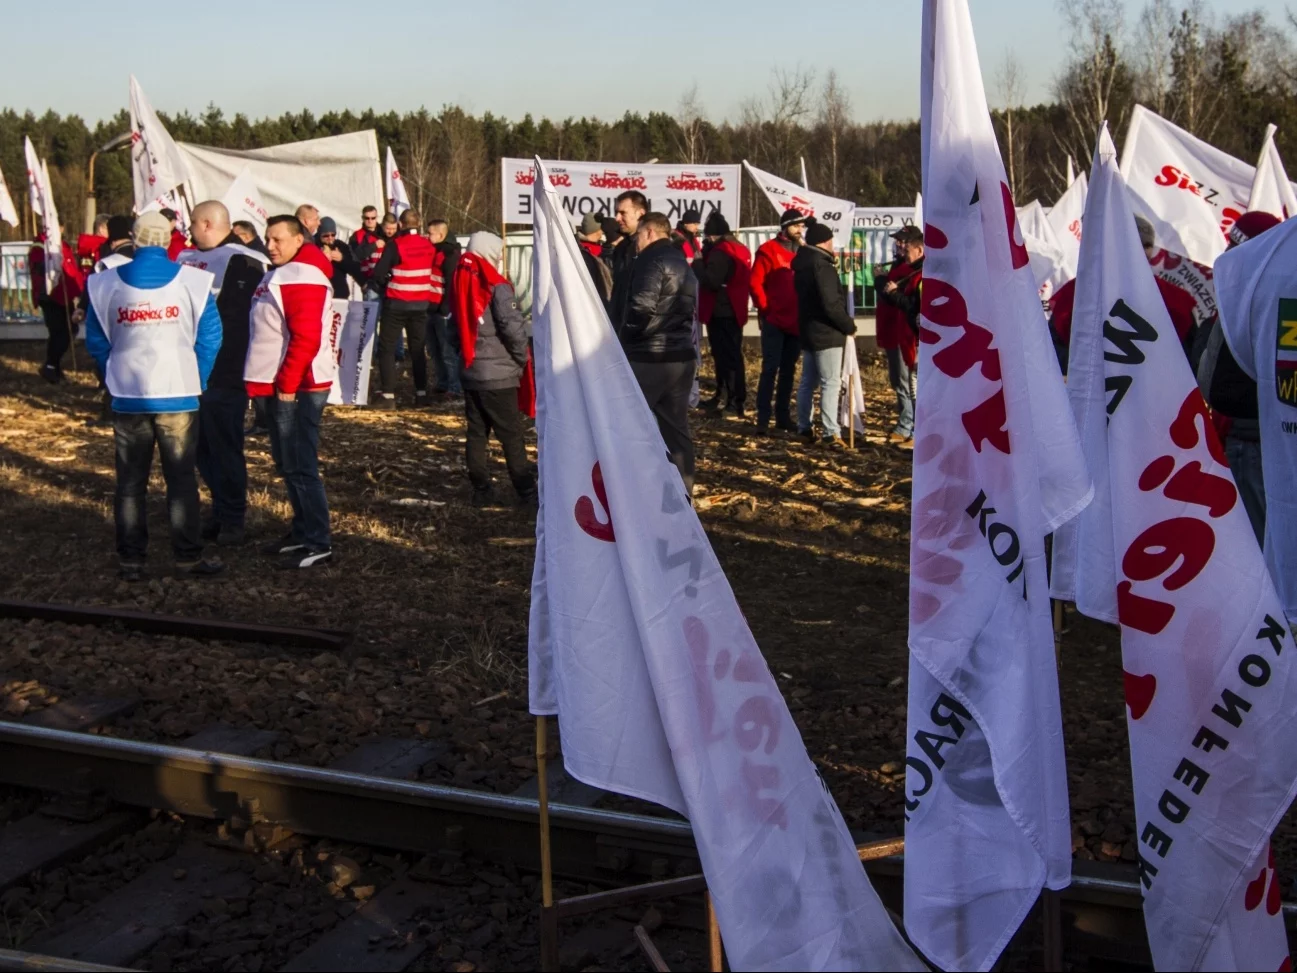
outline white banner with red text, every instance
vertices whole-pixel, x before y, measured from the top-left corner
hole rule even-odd
[[[379,301],[351,301],[344,299],[333,299],[332,329],[329,338],[336,355],[338,366],[336,377],[329,394],[328,404],[367,406],[369,399],[370,370],[378,319]]]
[[[782,218],[783,213],[791,209],[807,217],[813,217],[833,231],[835,248],[842,249],[849,245],[852,231],[855,208],[854,202],[813,192],[790,181],[752,166],[745,160],[743,164],[752,180],[757,183],[777,213],[776,221]]]

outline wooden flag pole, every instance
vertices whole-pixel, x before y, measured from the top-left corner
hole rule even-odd
[[[709,892],[705,892],[705,899],[707,926],[709,945],[710,973],[723,973],[723,948],[721,936],[712,898]]]
[[[547,717],[536,716],[536,749],[540,843],[542,901],[540,923],[540,942],[541,946],[540,969],[546,973],[555,973],[558,969],[558,931],[557,914],[554,909],[549,819],[547,768]]]

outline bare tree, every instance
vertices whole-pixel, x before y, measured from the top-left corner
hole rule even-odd
[[[679,129],[675,139],[677,151],[683,161],[693,164],[706,160],[703,136],[703,127],[706,120],[699,98],[697,81],[682,95],[677,107],[676,118]]]
[[[822,91],[818,122],[827,137],[829,148],[830,174],[830,190],[835,197],[840,192],[839,179],[839,145],[851,123],[851,106],[849,96],[840,84],[835,68],[828,71]]]
[[[1123,125],[1133,102],[1133,76],[1121,49],[1124,30],[1124,8],[1121,0],[1060,0],[1060,10],[1068,26],[1073,49],[1069,62],[1055,84],[1055,93],[1067,119],[1066,130],[1055,135],[1062,149],[1077,158],[1091,158],[1093,142],[1102,123],[1106,120],[1115,132]]]
[[[413,207],[421,213],[425,213],[425,194],[432,185],[435,177],[437,130],[433,119],[425,108],[421,107],[418,111],[410,114],[403,120],[401,138],[407,157],[407,164],[400,167],[404,184],[414,189]]]
[[[1020,200],[1018,178],[1018,173],[1025,170],[1025,165],[1019,166],[1019,157],[1024,148],[1015,139],[1014,113],[1022,104],[1024,93],[1021,65],[1015,53],[1010,50],[1005,56],[996,75],[996,86],[1004,109],[1005,146],[1004,153],[1006,157],[1010,191],[1015,200]]]
[[[1174,97],[1171,106],[1172,118],[1189,131],[1209,139],[1219,120],[1213,116],[1221,95],[1214,85],[1210,54],[1212,45],[1204,9],[1201,0],[1196,0],[1182,10],[1177,24],[1173,27],[1171,56]]]
[[[1140,101],[1160,115],[1168,115],[1173,80],[1172,69],[1173,36],[1179,16],[1168,0],[1149,0],[1141,11],[1133,45],[1133,57]]]

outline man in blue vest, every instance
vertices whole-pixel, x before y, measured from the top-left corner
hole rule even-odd
[[[86,345],[99,367],[112,398],[116,452],[115,526],[121,576],[128,581],[143,579],[148,538],[146,519],[147,486],[156,441],[165,478],[172,546],[178,572],[194,577],[218,574],[225,568],[218,559],[203,559],[196,471],[199,400],[222,342],[222,324],[212,292],[214,276],[209,272],[177,264],[166,255],[172,231],[168,220],[158,212],[146,212],[134,224],[135,255],[133,261],[92,274],[86,323]]]

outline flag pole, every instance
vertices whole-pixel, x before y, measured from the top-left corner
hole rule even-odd
[[[723,948],[721,936],[712,898],[709,892],[704,892],[709,948],[709,965],[711,973],[723,973]]]
[[[547,717],[536,716],[536,741],[535,745],[537,768],[542,897],[540,930],[540,943],[541,947],[540,968],[547,973],[558,970],[557,915],[554,911],[549,820],[547,768]]]

